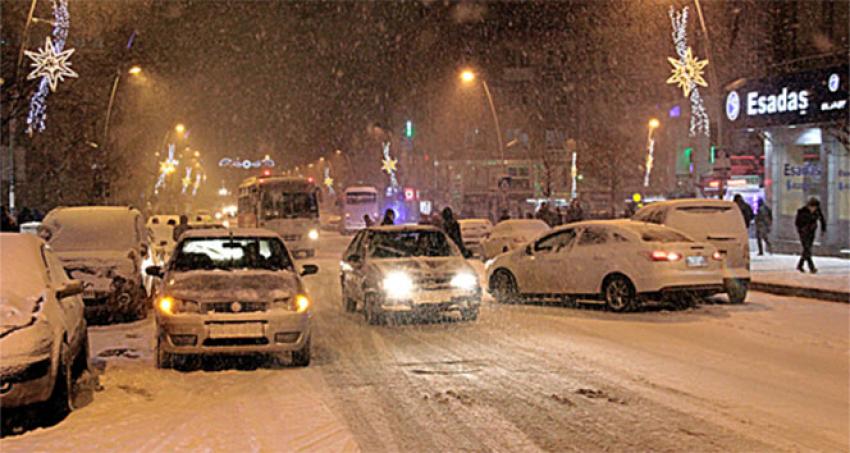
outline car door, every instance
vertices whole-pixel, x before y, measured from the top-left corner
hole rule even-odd
[[[612,248],[607,246],[610,239],[610,232],[605,226],[591,225],[581,228],[574,245],[566,253],[566,258],[570,264],[567,272],[571,279],[571,291],[575,294],[596,294],[600,289],[602,280],[609,271],[616,257]]]
[[[571,294],[574,278],[570,271],[571,264],[568,260],[568,252],[572,247],[576,237],[577,230],[573,228],[567,228],[542,238],[535,243],[535,259],[540,277],[543,282],[542,286],[547,294]]]
[[[84,317],[84,305],[81,294],[79,294],[56,300],[63,315],[63,323],[68,336],[68,342],[76,350],[80,346],[80,342],[85,336],[86,323]],[[51,286],[51,291],[54,292],[63,287],[71,280],[68,276],[61,262],[52,250],[45,246],[42,246],[42,256]]]

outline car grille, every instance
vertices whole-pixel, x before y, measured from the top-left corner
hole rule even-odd
[[[443,275],[445,276],[429,276],[417,279],[416,284],[417,288],[428,291],[433,290],[443,290],[451,288],[451,276]]]
[[[302,236],[300,235],[282,235],[283,239],[286,243],[287,241],[291,242],[296,241],[300,241]]]
[[[234,313],[257,312],[266,311],[268,303],[262,302],[245,302],[239,301],[239,310],[234,310],[234,302],[223,302],[207,303],[203,305],[206,312],[225,313]]]
[[[209,338],[203,341],[203,346],[240,346],[261,345],[265,345],[269,343],[268,338],[225,338],[215,339]]]

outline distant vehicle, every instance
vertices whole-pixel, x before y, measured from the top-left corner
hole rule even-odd
[[[157,257],[157,260],[161,262],[166,260],[173,250],[175,243],[173,237],[174,228],[179,224],[179,215],[155,215],[148,218],[147,224],[147,228],[150,234],[150,238],[153,255]]]
[[[678,199],[656,203],[638,210],[632,219],[671,227],[683,232],[696,240],[708,242],[717,248],[723,256],[724,287],[730,302],[737,304],[745,301],[750,281],[750,264],[748,232],[744,225],[740,209],[731,201],[704,199]]]
[[[75,381],[88,367],[89,348],[83,302],[80,296],[83,290],[81,281],[68,279],[61,262],[51,249],[38,237],[28,234],[0,233],[0,352],[0,410],[46,402],[48,404],[35,406],[48,419],[60,419],[73,408]],[[4,426],[9,414],[4,412]]]
[[[213,225],[217,223],[212,214],[210,210],[196,210],[193,214],[189,216],[188,223],[191,227],[195,228]]]
[[[152,260],[148,234],[139,211],[129,207],[107,206],[87,207],[61,207],[50,211],[44,219],[40,233],[60,258],[71,277],[83,281],[85,286],[83,297],[85,303],[87,320],[102,319],[109,321],[128,318],[133,319],[145,318],[148,308],[148,297],[151,281],[143,276],[143,264]]]
[[[480,243],[482,258],[486,260],[519,247],[540,235],[551,229],[546,223],[537,219],[513,219],[500,222],[492,229],[489,235],[483,239]]]
[[[481,298],[481,290],[476,272],[465,260],[459,249],[443,231],[431,226],[404,225],[396,226],[371,227],[357,233],[344,254],[341,264],[342,297],[345,310],[351,312],[361,308],[368,324],[382,324],[390,316],[401,317],[420,316],[448,312],[459,312],[463,320],[474,320],[478,317]]]
[[[499,302],[512,302],[524,297],[562,298],[567,297],[604,303],[613,311],[624,311],[637,306],[644,300],[658,298],[677,302],[683,293],[705,296],[722,292],[722,257],[712,245],[695,241],[674,229],[652,224],[627,220],[577,222],[557,228],[524,247],[496,257],[487,267],[487,279],[490,291]]]
[[[303,265],[300,274],[284,242],[275,232],[259,229],[189,230],[182,236],[172,257],[164,269],[154,265],[145,270],[149,275],[160,278],[159,295],[156,302],[156,324],[157,328],[156,363],[161,368],[187,365],[187,360],[197,355],[261,353],[290,356],[296,366],[308,366],[311,358],[311,337],[312,303],[301,281],[301,276],[315,274],[319,269],[314,265]]]
[[[147,226],[158,225],[169,226],[173,228],[178,225],[180,220],[180,216],[175,214],[158,214],[150,216],[147,220]]]
[[[281,235],[289,250],[295,255],[314,256],[320,228],[318,189],[314,182],[307,178],[275,176],[275,177],[248,178],[239,186],[238,223],[241,228],[266,228]]]
[[[465,248],[480,256],[482,255],[481,242],[490,235],[493,228],[492,223],[487,219],[463,219],[459,221],[461,233]]]
[[[365,228],[364,215],[369,215],[372,220],[376,224],[380,223],[382,215],[379,208],[379,194],[376,188],[369,186],[355,186],[346,188],[343,199],[343,233],[350,233]]]

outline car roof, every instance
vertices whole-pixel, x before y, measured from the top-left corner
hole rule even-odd
[[[191,229],[186,231],[182,234],[181,239],[188,238],[214,238],[241,237],[252,237],[275,238],[281,238],[278,234],[270,230],[258,228],[204,228],[200,229]]]
[[[693,198],[688,198],[686,199],[678,199],[655,202],[640,209],[642,210],[651,208],[672,207],[697,206],[727,206],[734,205],[733,201],[715,199]]]
[[[553,231],[559,231],[571,228],[592,226],[615,227],[619,227],[628,228],[643,224],[664,227],[653,224],[647,224],[644,222],[635,221],[628,219],[611,219],[607,220],[590,220],[571,223],[554,228]]]
[[[429,225],[404,224],[400,225],[373,226],[368,228],[369,231],[388,232],[404,232],[427,231],[437,231],[442,232],[442,230],[433,226]]]

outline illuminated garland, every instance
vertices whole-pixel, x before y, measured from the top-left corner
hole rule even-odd
[[[648,152],[646,160],[646,168],[644,180],[644,187],[649,187],[650,175],[653,167],[654,159],[654,138],[650,137],[648,140]]]
[[[174,158],[175,150],[175,146],[173,143],[168,145],[168,158],[160,163],[159,170],[159,176],[153,193],[158,194],[160,188],[165,185],[166,177],[176,171],[179,161]]]
[[[672,36],[678,58],[667,58],[673,67],[672,74],[667,80],[667,84],[674,84],[681,88],[685,97],[689,98],[691,103],[690,136],[695,136],[698,132],[708,136],[710,127],[710,121],[699,91],[699,86],[707,87],[708,85],[703,76],[703,70],[709,64],[708,60],[700,60],[694,57],[692,49],[687,45],[687,38],[686,31],[687,27],[688,11],[687,6],[678,12],[671,6],[669,13],[673,30]]]
[[[275,166],[275,161],[266,156],[265,159],[253,161],[247,159],[243,160],[237,157],[236,159],[224,158],[219,161],[219,167],[228,167],[249,170],[247,169],[266,167],[271,168]]]
[[[41,132],[45,129],[46,113],[46,101],[49,93],[55,91],[58,83],[69,77],[75,78],[79,75],[70,68],[71,62],[67,60],[73,54],[74,49],[64,50],[70,24],[67,0],[53,0],[53,16],[54,14],[52,37],[46,37],[45,45],[36,52],[28,51],[23,52],[34,62],[30,65],[34,68],[27,76],[27,80],[41,78],[37,91],[32,95],[27,121],[28,126],[27,132],[30,136],[35,131]]]
[[[330,168],[326,166],[324,169],[324,179],[323,184],[327,187],[329,194],[333,195],[334,194],[334,190],[333,186],[334,182],[333,178],[330,177]]]
[[[397,167],[397,159],[393,159],[390,154],[390,142],[383,142],[383,151],[382,170],[390,176],[390,187],[394,194],[399,186],[396,175]]]

